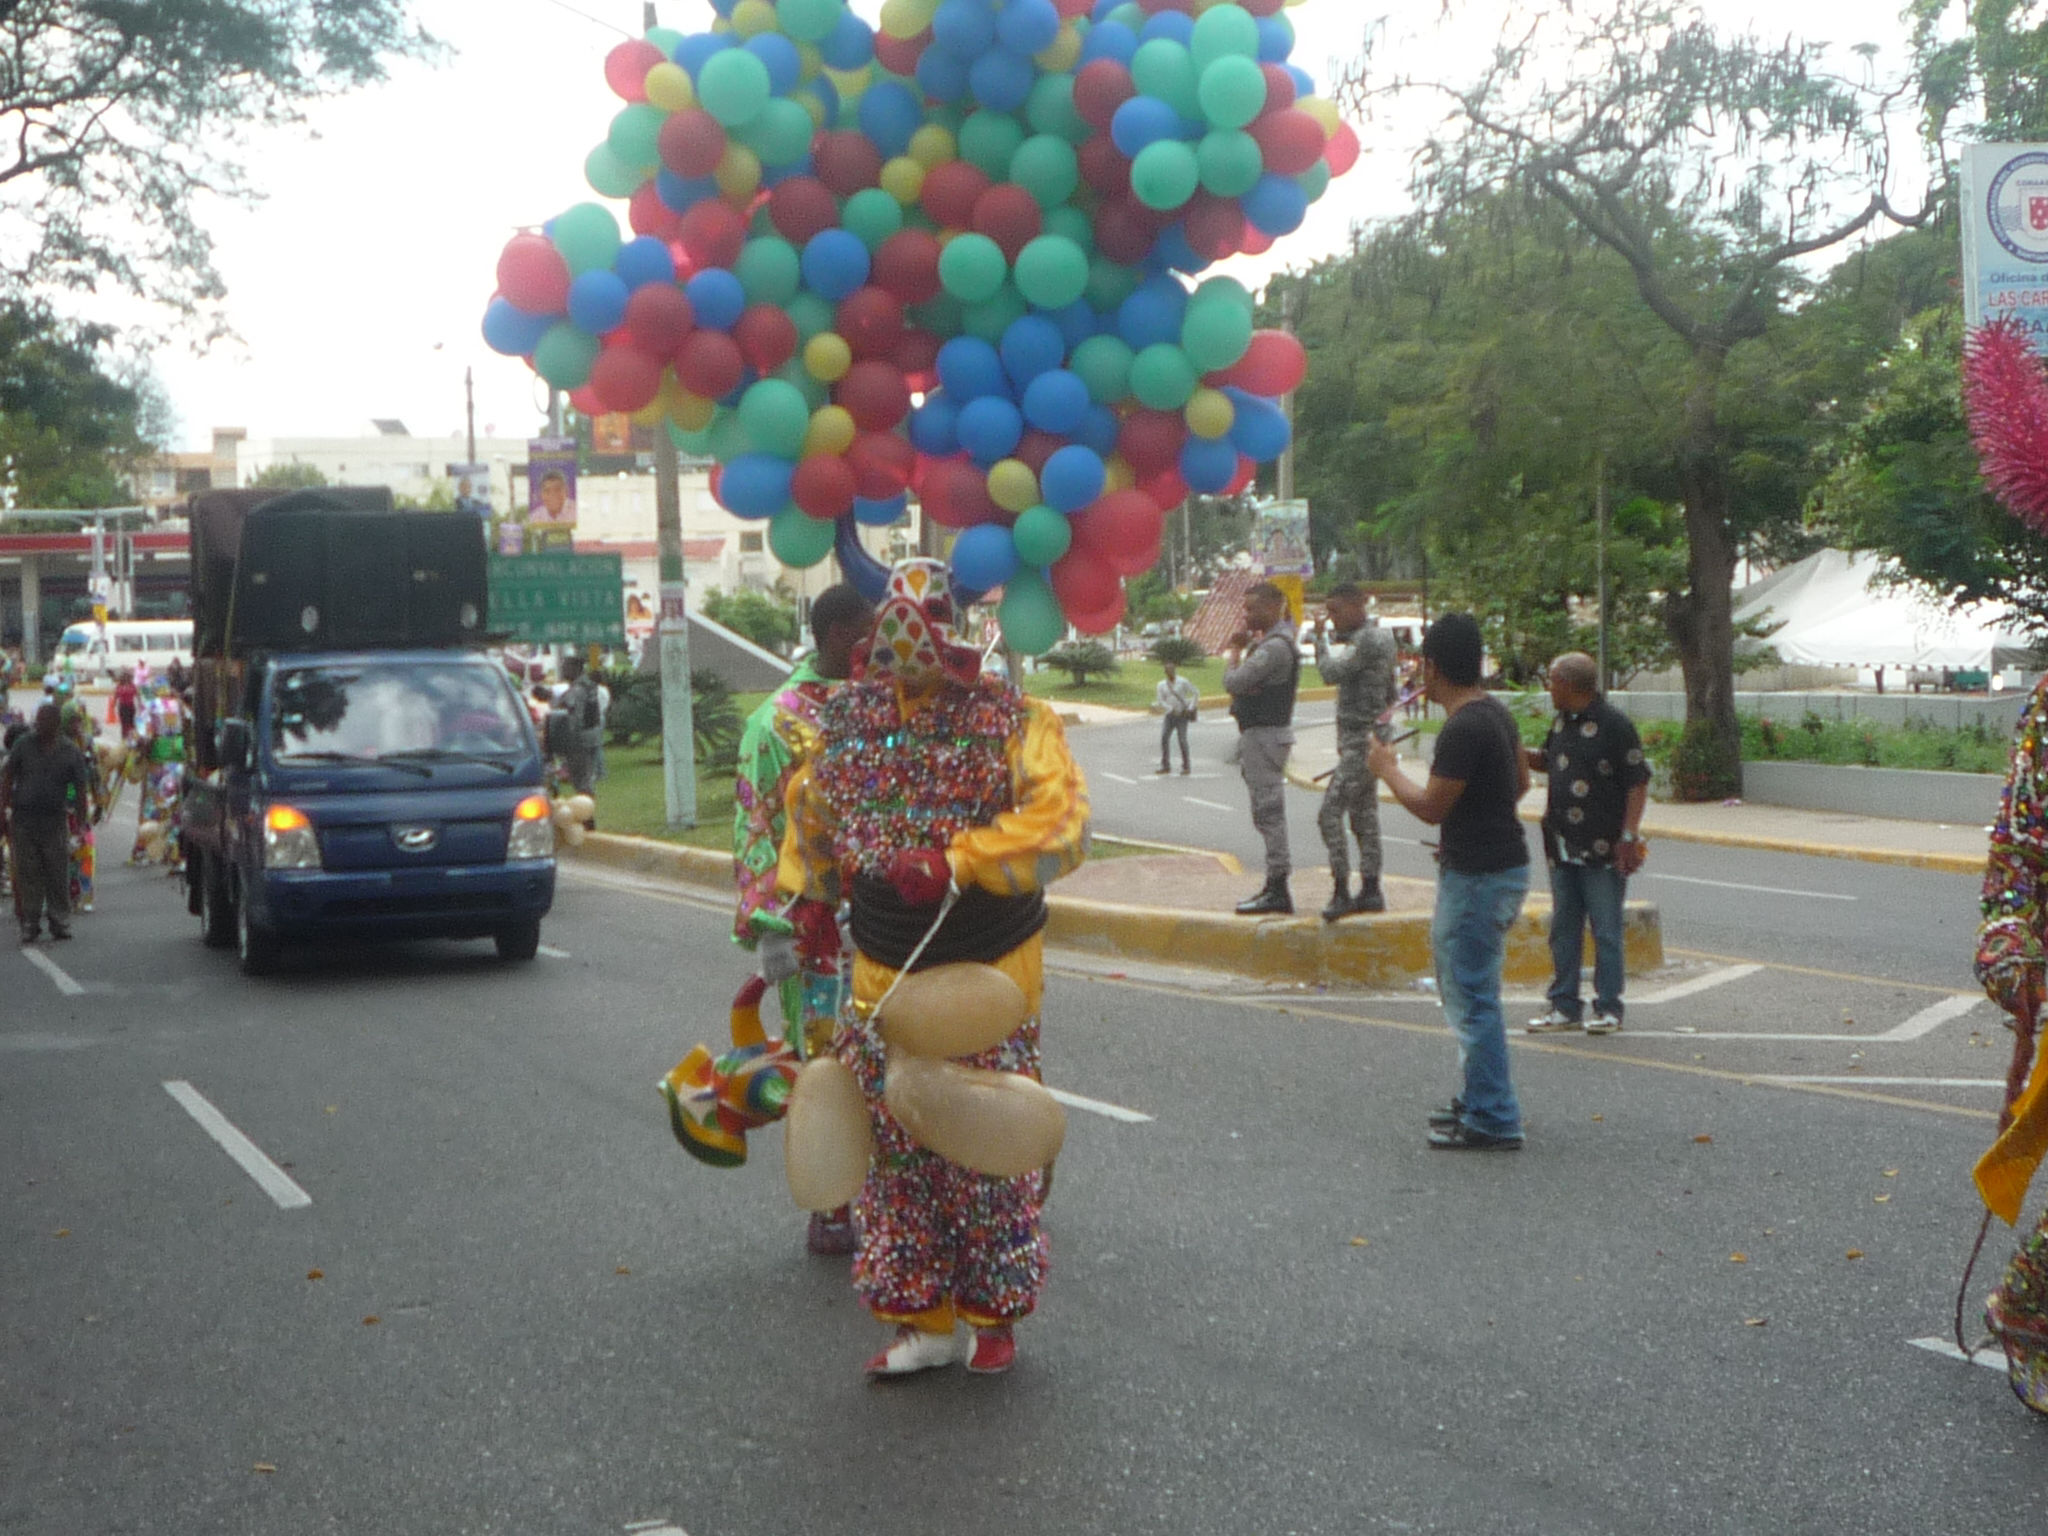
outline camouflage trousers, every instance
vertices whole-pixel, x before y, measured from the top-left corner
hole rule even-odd
[[[1377,779],[1366,768],[1365,752],[1362,748],[1342,751],[1327,788],[1318,816],[1318,827],[1325,844],[1333,881],[1342,884],[1348,880],[1351,864],[1346,835],[1346,823],[1358,847],[1358,872],[1367,884],[1379,881],[1383,862]]]

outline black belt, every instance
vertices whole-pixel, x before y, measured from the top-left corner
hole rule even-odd
[[[1006,897],[972,886],[964,890],[929,945],[919,957],[915,970],[956,962],[992,963],[1020,946],[1046,926],[1047,910],[1042,892]],[[901,969],[938,917],[940,904],[909,906],[885,880],[860,876],[853,884],[851,928],[855,946],[862,955],[891,969]]]

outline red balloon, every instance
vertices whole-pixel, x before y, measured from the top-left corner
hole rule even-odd
[[[663,124],[658,136],[657,146],[660,163],[679,176],[694,179],[709,177],[715,172],[728,147],[727,135],[718,120],[702,108],[690,108],[670,116]]]
[[[679,237],[684,249],[698,268],[730,268],[737,260],[747,238],[746,223],[739,213],[723,201],[713,198],[697,204],[682,215]]]
[[[662,202],[656,182],[650,180],[637,189],[629,199],[628,216],[630,225],[635,235],[652,235],[666,242],[674,240],[680,229],[680,215]]]
[[[505,298],[518,308],[534,314],[559,314],[566,311],[570,274],[565,260],[545,236],[533,232],[514,235],[501,253],[496,270],[498,288]]]
[[[1291,108],[1296,102],[1298,93],[1294,77],[1279,63],[1263,63],[1260,67],[1266,82],[1267,92],[1261,115],[1271,115]]]
[[[1341,124],[1326,146],[1324,158],[1333,176],[1343,176],[1355,165],[1361,154],[1361,146],[1355,131],[1349,123]]]
[[[589,384],[587,383],[574,390],[569,391],[567,397],[570,404],[576,411],[585,416],[593,416],[604,414],[606,408]]]
[[[845,198],[878,184],[882,163],[881,153],[866,136],[856,131],[843,130],[820,134],[814,142],[814,174],[835,196]]]
[[[1307,361],[1305,350],[1297,338],[1285,332],[1268,330],[1254,333],[1245,356],[1226,373],[1230,382],[1255,394],[1277,398],[1297,389],[1306,377]]]
[[[746,364],[738,342],[731,336],[721,332],[701,329],[693,331],[684,341],[676,354],[675,369],[679,382],[692,393],[708,399],[721,399],[738,387],[744,377]]]
[[[797,176],[779,183],[769,195],[767,207],[770,220],[785,239],[800,247],[823,230],[836,227],[839,221],[838,205],[831,191],[821,182],[810,176]]]
[[[855,471],[845,458],[836,455],[820,453],[807,456],[796,465],[791,484],[791,497],[797,507],[807,515],[820,520],[831,520],[851,510],[858,492]]]
[[[1043,215],[1037,200],[1021,186],[1005,184],[990,187],[976,200],[971,213],[971,228],[995,241],[1008,261],[1014,263],[1025,245],[1042,233]]]
[[[1239,0],[1244,9],[1256,18],[1263,18],[1279,14],[1286,4],[1286,0]]]
[[[1010,456],[1027,465],[1035,475],[1041,475],[1052,454],[1068,444],[1067,440],[1043,431],[1032,429],[1025,432],[1018,446]]]
[[[770,374],[779,369],[795,355],[799,344],[799,333],[794,320],[783,310],[772,305],[760,304],[748,308],[734,325],[732,334],[747,364],[760,374]]]
[[[588,387],[607,410],[618,412],[637,411],[651,403],[659,392],[663,363],[631,346],[603,350],[592,365]]]
[[[1135,265],[1149,254],[1161,227],[1150,210],[1129,197],[1106,198],[1096,213],[1096,234],[1098,249],[1112,261],[1122,265]]]
[[[904,336],[905,324],[902,301],[883,288],[871,285],[860,289],[843,300],[836,311],[833,329],[847,341],[856,360],[891,359]]]
[[[889,432],[867,432],[857,437],[845,456],[856,479],[859,495],[870,500],[887,500],[909,489],[919,457],[906,439]]]
[[[885,70],[908,79],[915,75],[917,64],[925,47],[932,41],[932,30],[928,27],[914,38],[898,39],[879,29],[874,34],[874,51],[877,60]]]
[[[1271,249],[1275,242],[1276,237],[1268,235],[1247,223],[1246,231],[1240,243],[1241,254],[1256,255],[1263,254]]]
[[[1089,550],[1072,549],[1050,568],[1051,586],[1064,614],[1071,618],[1075,614],[1094,615],[1109,609],[1119,594],[1118,575]]]
[[[1153,474],[1177,463],[1187,430],[1184,418],[1179,414],[1140,408],[1131,412],[1120,425],[1117,451],[1139,476]]]
[[[1249,488],[1256,479],[1257,467],[1255,462],[1240,454],[1237,471],[1223,493],[1227,497],[1234,497]]]
[[[1197,255],[1220,259],[1237,251],[1247,226],[1247,222],[1236,200],[1220,198],[1206,191],[1198,191],[1184,211],[1186,240]]]
[[[1062,19],[1076,19],[1089,14],[1093,8],[1092,0],[1055,0],[1055,8]]]
[[[1139,489],[1158,506],[1165,508],[1178,507],[1189,498],[1190,489],[1180,474],[1175,466],[1143,480]]]
[[[604,73],[608,85],[617,96],[630,103],[640,103],[646,100],[645,77],[654,66],[667,61],[667,55],[656,45],[643,39],[630,39],[617,45],[607,54],[604,64]]]
[[[1074,78],[1073,97],[1075,109],[1083,120],[1101,133],[1107,133],[1116,109],[1136,95],[1136,88],[1128,67],[1112,59],[1098,58],[1083,66]]]
[[[976,202],[991,185],[990,178],[972,163],[956,159],[929,170],[923,184],[919,203],[927,216],[943,229],[966,229],[970,227]]]
[[[903,375],[907,386],[914,392],[929,393],[937,384],[936,362],[941,343],[935,335],[922,330],[913,329],[905,331],[890,359]]]
[[[855,363],[835,387],[834,400],[849,412],[860,429],[869,432],[888,432],[903,421],[910,411],[910,393],[900,369],[890,363],[878,361],[862,361]]]
[[[923,511],[943,527],[962,529],[984,523],[1002,520],[1002,514],[988,495],[985,474],[967,461],[955,459],[931,462],[923,477],[920,494]]]
[[[671,356],[694,327],[694,317],[689,300],[672,284],[650,283],[634,291],[627,303],[623,328],[632,346],[652,357],[665,360]]]
[[[1126,490],[1109,493],[1071,519],[1075,544],[1111,570],[1125,576],[1141,574],[1156,561],[1156,551],[1163,537],[1165,515],[1157,502],[1143,490]]]
[[[939,275],[940,244],[928,230],[904,229],[889,237],[876,251],[873,262],[873,281],[906,305],[922,304],[936,297],[941,290]]]
[[[1107,198],[1126,198],[1130,197],[1130,180],[1131,162],[1121,154],[1106,133],[1083,142],[1077,152],[1079,170],[1086,184]]]
[[[1285,176],[1295,176],[1306,172],[1323,157],[1326,140],[1321,124],[1305,112],[1291,107],[1262,117],[1249,130],[1262,151],[1265,172]]]
[[[1112,603],[1098,612],[1083,614],[1067,614],[1068,621],[1081,633],[1089,635],[1103,635],[1114,629],[1123,619],[1127,611],[1127,594],[1119,584]]]

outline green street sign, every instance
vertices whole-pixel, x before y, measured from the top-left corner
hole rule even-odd
[[[531,644],[625,645],[622,558],[620,554],[545,553],[515,556],[491,555],[489,565],[490,628]]]

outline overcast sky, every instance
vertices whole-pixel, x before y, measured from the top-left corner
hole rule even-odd
[[[620,104],[602,81],[603,55],[641,20],[640,0],[572,0],[582,17],[549,0],[420,0],[418,15],[452,50],[438,67],[401,65],[388,85],[321,106],[307,131],[275,135],[257,144],[249,168],[268,199],[252,212],[221,208],[208,217],[240,342],[220,342],[202,358],[172,346],[153,359],[179,421],[178,447],[205,448],[215,426],[242,426],[258,437],[364,435],[372,417],[399,418],[418,436],[462,432],[464,368],[475,368],[477,432],[525,436],[538,429],[545,393],[523,363],[490,353],[478,334],[498,252],[511,233],[590,197],[580,166]],[[1394,13],[1387,57],[1413,72],[1463,81],[1483,64],[1506,0],[1461,0],[1455,27],[1439,28],[1437,0],[1310,0],[1290,13],[1301,39],[1294,59],[1325,83],[1331,60],[1357,57],[1364,16]],[[1303,266],[1342,247],[1351,224],[1405,208],[1409,153],[1429,127],[1420,110],[1379,120],[1366,135],[1370,153],[1312,212],[1310,224],[1244,275],[1255,282],[1275,265]],[[1880,72],[1897,75],[1906,57],[1896,0],[1703,0],[1708,15],[1725,27],[1793,28],[1808,41],[1876,44]],[[701,30],[712,13],[705,0],[662,0],[659,20],[682,31]],[[856,10],[872,18],[880,0],[855,0]],[[1841,68],[1864,71],[1844,53]]]

